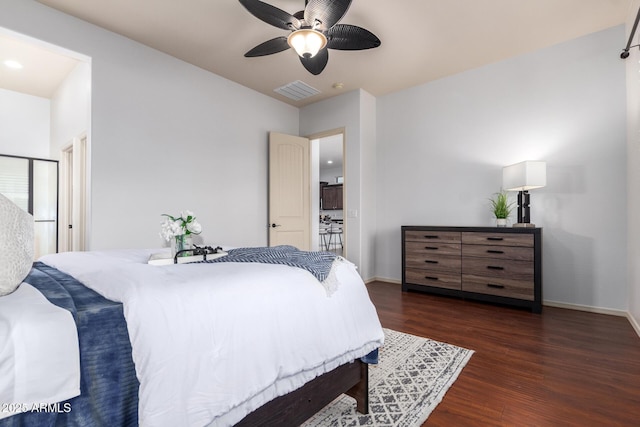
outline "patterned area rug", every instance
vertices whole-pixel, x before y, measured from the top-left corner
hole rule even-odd
[[[363,415],[356,412],[354,399],[345,395],[339,397],[303,425],[305,427],[380,426],[409,427],[420,426],[440,402],[449,388],[453,384],[473,353],[473,351],[424,338],[385,329],[385,345],[380,349],[379,364],[369,366],[369,415]]]

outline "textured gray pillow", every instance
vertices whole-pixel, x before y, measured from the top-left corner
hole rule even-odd
[[[18,207],[4,195],[0,194],[0,296],[10,294],[20,285],[31,269],[34,255],[34,222],[32,216]]]

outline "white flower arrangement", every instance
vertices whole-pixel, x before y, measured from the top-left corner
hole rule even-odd
[[[161,229],[160,234],[163,239],[168,242],[178,236],[195,234],[196,235],[202,233],[202,226],[196,219],[194,213],[188,210],[186,210],[180,213],[180,216],[176,217],[166,214],[161,215],[167,217],[161,224]]]

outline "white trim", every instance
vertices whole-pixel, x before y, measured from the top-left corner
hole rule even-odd
[[[342,171],[343,181],[347,173],[347,149],[346,128],[343,127],[335,129],[319,132],[304,137],[309,139],[312,145],[317,145],[315,157],[310,158],[313,163],[311,169],[317,168],[317,174],[314,173],[311,181],[312,191],[312,211],[311,216],[313,224],[311,229],[312,235],[316,241],[311,247],[319,247],[319,224],[317,220],[320,210],[320,205],[316,201],[320,198],[320,194],[315,195],[314,192],[319,190],[319,145],[322,139],[342,135],[342,160],[343,164]],[[343,196],[342,256],[347,258],[348,243],[350,239],[348,239],[348,215],[346,215],[348,207],[348,200],[347,196],[348,182],[343,182]]]
[[[622,317],[626,317],[635,331],[640,337],[640,323],[628,312],[621,310],[609,309],[605,308],[581,305],[546,300],[542,302],[544,306],[574,310]],[[378,281],[393,284],[401,285],[401,281],[394,279],[378,277],[374,277],[363,281],[367,284]]]
[[[74,172],[73,183],[74,188],[73,197],[73,204],[74,208],[73,217],[74,230],[73,234],[74,238],[73,247],[76,251],[86,251],[86,216],[87,170],[87,136],[85,131],[77,137],[73,139],[73,174]]]
[[[632,315],[629,311],[626,316],[629,321],[639,337],[640,337],[640,325]]]
[[[590,312],[595,313],[601,314],[612,315],[622,317],[628,317],[628,312],[621,310],[611,309],[598,307],[575,304],[553,301],[546,300],[542,302],[544,306],[569,309],[580,311]]]
[[[60,154],[59,201],[60,212],[59,229],[59,252],[74,251],[84,251],[88,248],[87,237],[89,184],[89,146],[87,133],[83,132],[61,148]],[[73,223],[73,229],[70,237],[68,225]]]
[[[70,174],[72,162],[73,143],[72,141],[60,148],[59,177],[59,209],[58,234],[59,238],[58,243],[58,252],[64,252],[71,251],[72,244],[69,240],[69,232],[68,225],[72,223],[72,214],[69,210],[70,203],[69,196],[69,190],[71,186],[72,178]]]
[[[399,280],[387,278],[378,277],[374,277],[365,280],[363,281],[367,284],[371,283],[375,281],[379,281],[388,283],[393,284],[401,285],[402,282]]]

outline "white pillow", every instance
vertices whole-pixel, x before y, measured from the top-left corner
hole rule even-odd
[[[32,268],[34,253],[34,223],[32,215],[21,209],[5,196],[0,193],[0,296],[12,293],[22,282]]]

